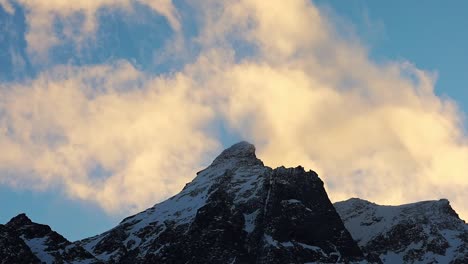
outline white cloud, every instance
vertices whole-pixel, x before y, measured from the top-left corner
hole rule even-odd
[[[467,163],[468,155],[467,137],[463,133],[460,114],[454,101],[436,96],[434,92],[435,74],[420,70],[410,63],[398,61],[378,64],[369,59],[366,49],[359,43],[338,35],[328,18],[308,0],[279,1],[244,0],[240,1],[205,1],[196,5],[203,23],[198,38],[202,48],[196,62],[185,65],[184,70],[164,76],[149,77],[125,63],[112,66],[58,68],[44,73],[30,84],[17,84],[2,90],[0,102],[0,145],[9,151],[0,154],[0,168],[21,173],[0,180],[10,185],[37,182],[42,186],[57,182],[64,185],[71,197],[95,201],[110,211],[122,208],[145,207],[179,190],[218,145],[208,130],[215,120],[222,119],[235,131],[257,144],[259,155],[269,165],[300,165],[317,170],[326,183],[331,198],[336,200],[357,196],[381,203],[393,204],[448,197],[464,218],[468,216],[464,203],[468,197]],[[88,173],[98,163],[111,172],[109,178],[95,179]],[[242,60],[236,45],[240,43],[250,45],[253,51]]]

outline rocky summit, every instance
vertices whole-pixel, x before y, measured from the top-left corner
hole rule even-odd
[[[4,225],[0,225],[0,263],[241,263],[462,263],[467,263],[467,226],[450,206],[447,200],[425,202],[400,206],[381,206],[359,199],[353,199],[333,205],[330,201],[319,177],[314,171],[306,171],[303,167],[289,168],[281,167],[274,169],[266,166],[255,156],[255,146],[246,142],[240,142],[225,150],[205,169],[197,173],[193,181],[187,184],[180,193],[138,214],[128,217],[115,227],[105,233],[71,243],[48,226],[34,223],[23,213]]]

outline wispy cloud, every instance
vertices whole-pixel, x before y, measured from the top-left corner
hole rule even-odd
[[[162,76],[147,76],[126,63],[88,67],[59,67],[45,72],[30,83],[9,85],[0,95],[0,147],[10,150],[0,154],[0,169],[17,172],[1,178],[3,183],[33,188],[31,181],[45,187],[51,184],[63,184],[71,197],[94,201],[111,211],[123,208],[140,209],[180,189],[213,151],[219,149],[219,144],[210,132],[211,124],[221,119],[234,131],[257,144],[260,157],[271,166],[300,164],[318,171],[326,183],[331,198],[335,200],[358,196],[382,203],[399,203],[444,197],[449,198],[464,217],[468,216],[463,204],[468,197],[467,163],[468,157],[467,137],[462,133],[461,114],[452,100],[438,97],[434,92],[435,74],[421,70],[409,62],[395,61],[378,64],[369,59],[366,49],[358,42],[339,35],[328,17],[309,1],[302,0],[282,1],[242,0],[238,1],[204,1],[194,6],[200,17],[198,42],[201,48],[196,61],[187,63],[181,71]],[[98,164],[108,172],[101,178],[94,177],[89,173]],[[249,47],[248,53],[238,47]]]
[[[6,12],[10,14],[14,14],[15,10],[12,5],[10,1],[8,0],[0,0],[0,5]]]
[[[173,29],[178,32],[181,27],[177,12],[173,5],[171,0],[107,0],[85,1],[51,0],[16,0],[26,11],[26,17],[28,28],[26,39],[28,46],[28,51],[35,60],[43,60],[47,58],[48,51],[53,47],[60,44],[65,40],[70,40],[78,44],[95,33],[97,26],[97,12],[103,8],[112,8],[130,12],[133,10],[133,4],[139,3],[147,6],[157,13],[165,17]],[[13,8],[9,0],[1,0],[0,3],[8,12],[12,12]],[[54,25],[60,20],[63,24],[62,35],[59,36],[54,29]]]

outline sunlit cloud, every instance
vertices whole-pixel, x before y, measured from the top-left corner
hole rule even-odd
[[[96,202],[111,212],[144,208],[181,189],[221,146],[211,127],[221,119],[229,130],[256,144],[259,156],[269,166],[303,166],[317,171],[325,181],[330,196],[334,201],[357,196],[383,204],[394,204],[447,197],[464,219],[468,217],[464,204],[468,196],[467,162],[468,150],[467,138],[462,129],[462,114],[451,99],[438,97],[434,91],[437,74],[422,70],[407,61],[372,62],[364,45],[357,40],[341,36],[331,20],[311,2],[303,0],[281,1],[244,0],[240,1],[203,1],[194,6],[199,16],[199,34],[195,40],[201,46],[196,61],[187,62],[180,71],[164,75],[153,76],[140,72],[127,62],[89,67],[58,67],[46,71],[30,83],[9,84],[0,95],[0,147],[10,150],[0,154],[0,169],[14,172],[0,178],[5,185],[48,188],[51,184],[63,185],[70,197]],[[91,172],[97,168],[104,170],[98,178]],[[178,14],[171,6],[169,14]]]
[[[192,80],[176,74],[172,79],[158,78],[146,78],[127,63],[112,65],[80,68],[60,67],[27,84],[1,89],[0,100],[1,117],[0,126],[0,144],[5,151],[0,152],[0,168],[4,171],[15,169],[15,175],[2,174],[1,182],[20,187],[43,189],[59,185],[65,187],[65,193],[73,198],[94,201],[110,211],[124,211],[140,209],[179,190],[196,172],[206,153],[210,152],[218,145],[204,131],[205,122],[213,116],[213,110],[194,101],[190,88]]]

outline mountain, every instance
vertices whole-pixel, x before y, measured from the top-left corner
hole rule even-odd
[[[32,222],[25,214],[20,214],[12,219],[5,225],[0,227],[0,263],[30,263],[28,264],[43,263],[49,264],[56,263],[81,263],[85,264],[102,263],[91,254],[78,245],[72,243],[54,231],[48,226]]]
[[[99,235],[71,243],[48,226],[32,222],[25,214],[18,215],[4,225],[0,225],[0,264],[73,263],[99,263],[103,264],[122,263],[246,263],[412,263],[446,263],[455,264],[468,263],[468,226],[451,207],[447,200],[429,201],[397,206],[384,206],[355,198],[332,205],[317,173],[300,167],[292,168],[281,167],[274,169],[266,166],[255,156],[255,147],[247,142],[240,142],[225,150],[205,169],[197,173],[193,181],[187,184],[180,193],[142,212],[127,218],[110,230]]]
[[[305,263],[309,262],[332,263],[338,262],[345,263],[364,261],[363,254],[347,230],[329,199],[321,181],[314,171],[305,171],[303,167],[274,169],[264,166],[262,161],[256,158],[254,146],[246,142],[241,142],[223,151],[208,168],[199,172],[194,180],[185,186],[179,194],[140,213],[125,219],[116,227],[100,235],[80,241],[77,243],[106,263]]]
[[[335,207],[340,215],[346,226],[363,251],[379,257],[383,263],[446,263],[457,264],[468,263],[468,225],[458,217],[457,213],[452,209],[448,201],[444,199],[437,201],[428,201],[396,206],[387,206],[379,205],[363,200],[354,198],[346,201],[335,203]]]

